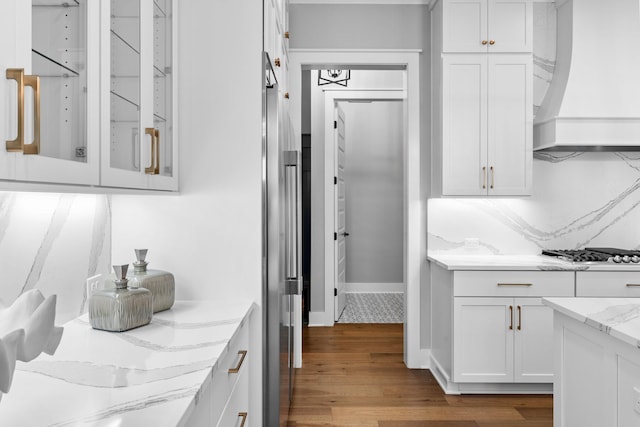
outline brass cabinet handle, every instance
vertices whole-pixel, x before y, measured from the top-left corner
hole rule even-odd
[[[33,89],[34,97],[34,139],[32,143],[28,144],[23,144],[23,154],[28,155],[35,155],[39,154],[40,148],[40,98],[40,80],[39,76],[34,76],[28,75],[24,77],[24,86],[28,86]]]
[[[497,283],[497,286],[532,286],[532,283]]]
[[[242,423],[241,421],[240,427],[244,427],[248,414],[247,412],[239,412],[238,415],[239,418],[242,418]]]
[[[159,174],[159,157],[160,133],[158,129],[152,128],[145,128],[145,135],[151,135],[151,154],[150,159],[151,163],[149,167],[145,168],[145,174]]]
[[[482,40],[481,44],[482,42],[482,45],[486,45],[487,44],[487,40]]]
[[[490,40],[489,43],[490,45],[494,45],[495,44],[495,40]]]
[[[284,38],[287,39],[291,38],[290,37],[290,34],[287,30],[284,34]]]
[[[280,67],[281,66],[281,62],[280,58],[276,58],[275,57],[274,62],[277,67]]]
[[[509,306],[510,316],[510,324],[509,329],[512,330],[513,330],[513,306],[511,305]]]
[[[237,352],[241,357],[238,363],[235,368],[230,368],[227,373],[238,373],[244,361],[247,354],[247,350],[241,350]]]
[[[287,99],[291,98],[290,97],[289,93],[287,92],[284,93],[284,98]]]
[[[24,144],[24,69],[18,69],[10,68],[6,70],[6,80],[15,80],[17,84],[17,135],[15,139],[6,141],[6,151],[11,152],[17,152],[22,151]]]
[[[483,183],[482,188],[485,189],[486,189],[486,182],[487,178],[486,171],[486,166],[484,166],[482,167]]]
[[[491,177],[491,183],[490,188],[493,189],[494,187],[494,167],[492,166],[490,167]]]
[[[517,330],[521,330],[522,322],[522,311],[521,306],[518,305],[517,307],[518,313],[518,323]]]
[[[640,287],[640,284],[631,284],[629,283],[625,285],[628,287]]]

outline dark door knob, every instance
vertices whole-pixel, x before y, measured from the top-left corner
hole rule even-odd
[[[342,236],[348,237],[349,235],[349,233],[348,232],[344,232],[340,234],[344,235]]]

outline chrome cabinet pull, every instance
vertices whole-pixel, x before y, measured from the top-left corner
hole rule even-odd
[[[493,189],[494,187],[494,167],[492,166],[490,167],[491,177],[491,183],[490,188]]]
[[[34,103],[34,139],[32,143],[28,144],[23,144],[23,154],[28,155],[35,155],[39,154],[40,148],[40,124],[41,120],[40,111],[40,80],[39,76],[34,76],[28,75],[24,77],[24,86],[28,86],[33,89]]]
[[[487,174],[486,173],[486,166],[484,166],[482,167],[483,183],[482,188],[485,189],[486,189]]]
[[[532,283],[497,283],[497,286],[532,286]]]
[[[238,373],[240,370],[247,354],[247,350],[241,350],[237,352],[239,353],[237,354],[241,356],[237,364],[234,368],[230,368],[227,373]]]
[[[17,84],[17,134],[15,139],[6,141],[6,151],[11,152],[18,152],[23,150],[24,142],[24,69],[18,69],[10,68],[6,70],[6,80],[15,80]]]

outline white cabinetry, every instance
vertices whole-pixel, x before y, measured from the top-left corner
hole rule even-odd
[[[0,150],[0,179],[30,182],[52,182],[70,184],[97,185],[99,181],[99,5],[94,1],[78,0],[70,2],[59,0],[10,0],[3,3],[3,11],[0,20],[0,60],[6,80],[0,87],[0,118],[0,127],[4,146]]]
[[[640,271],[580,271],[576,273],[576,297],[640,297]]]
[[[177,146],[174,142],[175,105],[174,92],[176,78],[174,63],[177,1],[169,0],[110,0],[102,2],[102,27],[101,45],[102,64],[101,117],[102,121],[101,150],[101,186],[169,190],[177,190]]]
[[[526,54],[499,55],[443,55],[442,62],[442,190],[444,195],[520,195],[529,194],[531,189],[532,143],[532,57]]]
[[[437,3],[432,13],[432,85],[434,92],[432,113],[433,167],[433,194],[446,196],[503,196],[530,195],[532,170],[533,83],[531,47],[530,43],[532,19],[530,1],[442,0]],[[482,38],[487,31],[505,35],[505,40],[516,41],[509,33],[522,33],[526,43],[482,44]]]
[[[541,296],[574,296],[574,272],[524,271],[450,271],[431,263],[432,290],[432,371],[445,391],[449,393],[530,392],[549,391],[549,384],[553,382],[553,310],[541,304]]]
[[[472,52],[479,53],[494,52],[529,52],[533,51],[532,38],[532,15],[533,9],[531,0],[442,0],[443,6],[443,52]]]

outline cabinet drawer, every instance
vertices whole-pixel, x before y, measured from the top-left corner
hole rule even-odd
[[[640,297],[640,272],[632,272],[628,271],[622,272],[597,272],[576,272],[576,296],[581,297]]]
[[[454,287],[453,296],[479,296],[490,297],[494,296],[523,297],[574,296],[574,272],[570,271],[454,271]]]
[[[227,352],[222,356],[218,362],[218,366],[213,378],[212,385],[212,420],[216,423],[222,413],[237,382],[243,373],[247,377],[250,355],[248,352],[249,338],[249,323],[245,321],[245,324],[239,329],[238,333],[231,341]],[[240,367],[237,372],[230,372],[230,370]],[[244,359],[241,352],[244,352]]]
[[[238,427],[242,426],[247,427],[252,424],[249,419],[248,406],[248,372],[241,372],[240,376],[217,425],[219,427]]]

